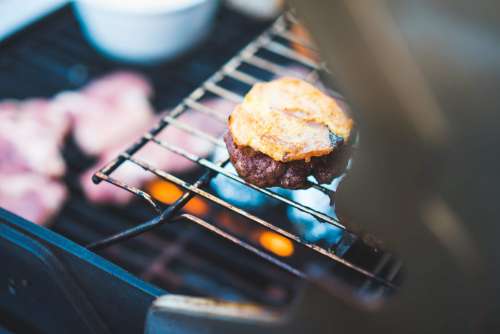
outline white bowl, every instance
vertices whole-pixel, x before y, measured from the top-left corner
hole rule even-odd
[[[88,39],[95,47],[108,56],[118,60],[136,63],[153,63],[170,59],[178,56],[189,49],[205,37],[210,30],[219,0],[76,0],[75,9],[84,32]]]

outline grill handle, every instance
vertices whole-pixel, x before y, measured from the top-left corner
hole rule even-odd
[[[145,333],[150,334],[170,333],[175,334],[180,333],[184,334],[217,333],[264,333],[273,332],[282,321],[281,313],[263,307],[259,305],[243,303],[222,301],[213,299],[178,295],[171,294],[163,296],[155,300],[150,309],[146,320]]]

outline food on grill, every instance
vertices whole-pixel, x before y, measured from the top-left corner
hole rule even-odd
[[[43,175],[28,172],[24,173],[0,173],[0,206],[23,217],[28,220],[41,225],[47,223],[60,209],[66,197],[66,189],[64,185]]]
[[[118,145],[131,142],[138,131],[144,131],[154,123],[155,119],[148,100],[152,93],[152,87],[142,76],[127,72],[118,72],[95,81],[76,92],[64,92],[52,99],[30,99],[23,101],[8,100],[0,102],[0,206],[5,208],[39,224],[45,224],[60,208],[66,197],[66,187],[56,179],[64,175],[66,168],[61,152],[66,137],[71,130],[81,149],[90,155],[102,155],[109,159],[108,153]],[[124,193],[116,187],[113,192]],[[90,182],[91,170],[86,176]]]
[[[286,77],[266,83],[256,84],[246,96],[243,102],[235,108],[229,119],[229,130],[224,138],[232,162],[239,175],[249,182],[261,187],[278,186],[295,189],[308,187],[307,177],[312,174],[319,183],[329,183],[337,176],[341,174],[348,160],[349,152],[349,142],[353,128],[353,122],[338,105],[335,100],[306,82],[295,78]]]
[[[85,153],[92,155],[100,155],[129,139],[130,133],[134,133],[153,123],[153,110],[149,102],[152,92],[152,87],[143,77],[135,73],[123,72],[117,72],[95,81],[78,92],[65,92],[58,95],[54,103],[58,109],[63,110],[71,115],[73,119],[73,134],[76,141]]]
[[[307,181],[308,175],[313,175],[319,183],[329,183],[336,177],[342,174],[348,161],[350,155],[348,147],[338,148],[333,152],[322,157],[314,157],[309,161],[301,160],[285,162],[276,161],[270,157],[247,146],[240,147],[236,145],[229,131],[224,138],[230,155],[231,161],[240,176],[247,181],[260,187],[266,187],[279,186],[284,188],[297,189],[308,188],[310,185]]]
[[[65,164],[60,151],[70,126],[69,116],[53,108],[49,101],[41,99],[29,99],[24,101],[5,101],[0,104],[0,206],[38,224],[45,224],[61,207],[66,197],[66,191],[65,186],[54,178],[62,176],[65,171]]]
[[[23,101],[4,101],[0,103],[0,206],[38,224],[46,224],[62,206],[67,195],[66,186],[57,179],[65,173],[66,168],[61,152],[66,136],[71,132],[77,143],[85,153],[98,157],[98,163],[81,176],[80,183],[84,192],[89,199],[96,202],[122,204],[129,201],[133,194],[104,182],[97,187],[91,180],[93,173],[117,156],[139,137],[158,122],[149,103],[153,88],[142,76],[127,72],[119,72],[94,81],[79,91],[61,93],[53,99],[30,99]],[[149,143],[134,156],[166,172],[189,172],[195,167],[194,163],[153,143]],[[200,157],[206,157],[214,147],[212,143],[170,125],[156,137]],[[225,129],[224,124],[205,114],[188,110],[177,118],[178,121],[214,137],[218,137]],[[154,173],[146,173],[139,167],[129,163],[121,166],[115,173],[130,184],[139,187],[155,178]],[[202,104],[228,116],[234,105],[221,99],[212,99]]]
[[[65,166],[60,150],[63,140],[69,129],[70,122],[67,115],[54,110],[49,102],[41,99],[31,99],[23,102],[15,101],[0,102],[0,173],[26,171],[30,171],[49,176],[60,176],[64,174]]]

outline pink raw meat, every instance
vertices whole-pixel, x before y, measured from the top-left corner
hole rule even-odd
[[[0,206],[1,206],[39,224],[45,223],[58,211],[66,196],[66,190],[64,185],[50,178],[62,176],[65,170],[65,165],[60,152],[65,137],[71,127],[76,140],[86,153],[98,155],[108,154],[118,146],[128,142],[131,134],[135,136],[141,131],[145,131],[155,121],[148,99],[152,93],[152,88],[143,77],[133,73],[119,72],[95,81],[78,92],[63,92],[51,101],[40,99],[31,99],[21,102],[15,100],[0,102]]]
[[[119,72],[100,79],[90,84],[79,92],[65,92],[58,95],[54,102],[58,109],[65,111],[72,115],[74,122],[73,136],[83,151],[90,155],[99,155],[112,148],[122,143],[128,138],[130,133],[137,131],[152,123],[153,117],[153,111],[148,99],[153,89],[141,75],[124,72]]]
[[[144,129],[136,133],[132,133],[127,145],[118,147],[107,152],[96,166],[83,175],[81,179],[82,186],[88,198],[95,202],[118,203],[125,203],[131,198],[132,194],[113,185],[103,182],[97,186],[90,180],[93,173],[115,158],[132,143],[149,129]],[[176,154],[153,143],[149,143],[133,156],[148,163],[157,168],[169,173],[189,172],[195,168],[196,164]],[[200,157],[206,157],[212,152],[214,145],[210,142],[190,134],[171,125],[164,129],[156,138],[185,150]],[[212,116],[189,110],[177,118],[179,122],[187,124],[213,137],[220,137],[225,130],[226,126],[224,122],[218,121]],[[130,162],[125,162],[111,176],[134,187],[139,187],[146,182],[157,178],[153,173],[147,172]],[[227,115],[234,105],[226,101],[213,99],[203,103],[215,110],[220,111],[222,115]]]
[[[9,112],[17,110],[19,102],[16,100],[4,100],[0,102],[0,114],[4,112]]]
[[[41,175],[30,173],[5,174],[0,172],[0,206],[19,215],[28,220],[40,225],[46,224],[60,209],[66,197],[66,188],[60,183]]]
[[[68,131],[70,122],[68,116],[53,109],[47,101],[40,99],[33,99],[22,102],[8,102],[0,103],[0,152],[2,159],[0,159],[0,172],[31,171],[50,176],[60,176],[64,174],[65,165],[59,150]]]
[[[122,72],[116,72],[94,81],[85,87],[82,91],[87,96],[101,100],[107,100],[113,102],[115,99],[120,98],[125,95],[134,94],[150,98],[153,93],[153,89],[147,80],[141,75],[136,73],[120,71]]]
[[[34,98],[25,100],[19,104],[20,110],[26,118],[30,118],[36,121],[41,126],[49,129],[56,140],[59,146],[62,146],[65,137],[68,133],[70,129],[71,123],[70,115],[61,110],[58,110],[50,101],[39,98]]]

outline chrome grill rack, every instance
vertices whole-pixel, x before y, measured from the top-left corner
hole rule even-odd
[[[235,104],[241,102],[245,93],[255,83],[290,72],[290,64],[302,67],[301,77],[315,83],[319,77],[319,70],[324,69],[324,65],[315,60],[317,54],[310,42],[294,32],[291,28],[296,22],[292,14],[284,14],[267,30],[242,50],[196,89],[168,114],[162,117],[158,124],[145,134],[125,151],[94,174],[93,180],[97,184],[104,181],[130,192],[147,202],[156,212],[156,216],[152,219],[136,226],[87,245],[89,249],[98,250],[143,233],[166,223],[183,219],[196,224],[244,248],[287,271],[300,277],[307,277],[303,271],[227,232],[212,223],[194,215],[180,212],[186,203],[195,196],[199,196],[249,220],[294,242],[302,245],[387,287],[397,287],[392,281],[399,271],[393,269],[390,275],[380,276],[378,272],[381,268],[371,271],[348,261],[335,249],[328,249],[317,244],[304,241],[301,237],[282,228],[209,192],[205,186],[217,175],[221,175],[312,216],[320,221],[334,225],[343,230],[344,236],[339,244],[347,240],[352,240],[353,236],[339,220],[288,198],[272,190],[260,188],[246,182],[237,175],[224,168],[229,162],[228,158],[216,161],[201,157],[164,140],[158,139],[158,135],[168,127],[174,127],[188,134],[210,142],[216,146],[225,147],[223,141],[178,119],[189,109],[209,115],[219,122],[226,123],[226,116],[202,102],[207,93]],[[162,211],[162,204],[146,191],[130,185],[112,175],[126,161],[161,179],[171,182],[184,189],[183,195]],[[137,157],[137,153],[147,144],[172,152],[201,166],[205,172],[194,182],[189,182],[177,176],[157,168],[149,162]],[[311,183],[312,187],[322,192],[327,196],[332,194],[331,190],[322,185]],[[237,83],[238,88],[224,83],[227,79]],[[338,92],[330,92],[336,98],[342,98]],[[260,78],[255,72],[267,73]],[[244,70],[250,66],[254,71]],[[308,51],[300,53],[300,49]]]

